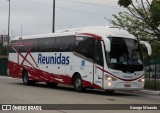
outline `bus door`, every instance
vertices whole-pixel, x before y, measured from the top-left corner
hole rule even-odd
[[[94,59],[94,87],[97,88],[103,88],[103,81],[104,75],[103,77],[104,73],[103,71],[104,67],[103,52],[102,50],[103,50],[101,43],[101,41],[97,40],[96,40],[95,44]]]

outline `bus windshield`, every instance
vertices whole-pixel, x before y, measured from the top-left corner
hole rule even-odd
[[[109,68],[113,69],[120,70],[127,72],[142,71],[143,69],[143,61],[141,52],[139,44],[137,40],[129,39],[130,38],[114,37],[108,37],[111,43],[111,51],[106,53],[107,59],[107,63]]]

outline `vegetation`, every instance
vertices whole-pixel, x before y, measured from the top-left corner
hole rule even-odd
[[[128,12],[119,12],[119,14],[117,15],[114,14],[113,17],[115,18],[112,20],[108,20],[115,26],[117,26],[126,30],[137,37],[141,38],[143,40],[149,40],[156,39],[160,40],[160,1],[158,0],[152,0],[152,2],[149,2],[149,0],[119,0],[118,3],[121,7],[122,6],[128,10]]]
[[[127,9],[127,11],[125,12],[119,12],[119,14],[117,15],[113,14],[114,19],[113,20],[109,20],[111,24],[112,24],[115,26],[126,30],[135,36],[141,39],[142,40],[147,41],[151,44],[152,48],[152,56],[150,57],[147,56],[147,52],[145,48],[142,45],[143,55],[145,59],[152,58],[152,59],[160,57],[160,0],[123,0],[119,0],[118,3],[121,6]]]

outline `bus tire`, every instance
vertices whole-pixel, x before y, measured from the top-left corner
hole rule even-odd
[[[85,88],[83,87],[82,78],[81,79],[80,75],[76,75],[78,76],[74,77],[73,86],[74,86],[74,90],[77,92],[81,92],[85,91]]]
[[[48,82],[46,83],[48,87],[55,87],[59,84],[58,83],[54,83]]]
[[[28,72],[26,71],[24,71],[23,74],[23,84],[28,85],[35,85],[36,82],[34,81],[29,80]]]

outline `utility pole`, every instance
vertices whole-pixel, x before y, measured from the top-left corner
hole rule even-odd
[[[56,32],[55,31],[55,0],[53,0],[53,16],[52,29],[52,33]]]
[[[8,45],[7,54],[9,57],[9,51],[10,39],[10,0],[6,0],[9,2],[9,8],[8,21],[8,37],[7,35],[8,39],[7,41],[8,41],[7,47]]]
[[[8,47],[10,43],[10,0],[6,0],[9,1],[9,8],[8,21]]]

